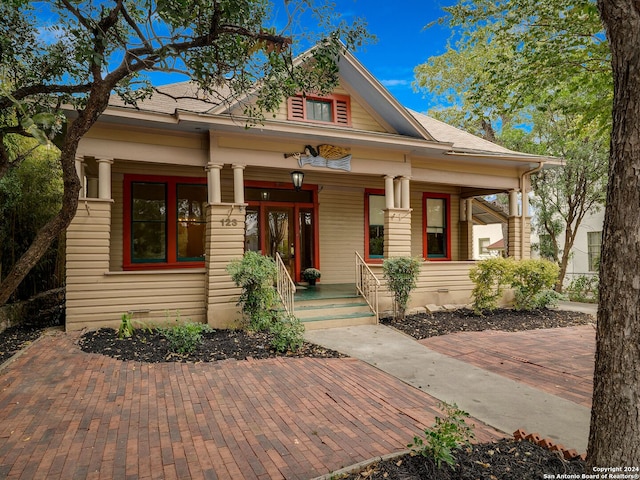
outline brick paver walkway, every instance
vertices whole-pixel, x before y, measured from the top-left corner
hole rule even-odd
[[[76,336],[60,333],[43,337],[0,371],[0,478],[17,479],[244,479],[308,479],[375,456],[404,449],[407,443],[439,414],[435,399],[355,359],[279,359],[192,364],[123,362],[99,355],[82,353],[74,344]],[[476,421],[478,442],[502,435]]]
[[[572,327],[535,330],[519,332],[488,331],[480,332],[461,332],[449,335],[421,340],[420,343],[433,350],[451,356],[489,371],[496,373],[582,405],[591,407],[595,353],[595,328],[590,325]]]

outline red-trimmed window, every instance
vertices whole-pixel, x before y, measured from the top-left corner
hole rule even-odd
[[[430,193],[423,193],[423,223],[424,247],[423,252],[424,258],[431,260],[451,260],[450,195],[446,194]]]
[[[351,126],[350,97],[342,95],[316,96],[305,96],[299,95],[288,98],[288,120],[294,120],[323,123],[329,123],[338,125]]]
[[[124,175],[124,229],[123,247],[124,253],[123,268],[128,270],[161,268],[202,267],[204,263],[204,241],[206,226],[205,209],[207,201],[206,179],[202,178],[135,175]]]
[[[367,189],[365,192],[365,259],[374,262],[382,262],[384,255],[384,211],[386,207],[384,190],[373,190]]]

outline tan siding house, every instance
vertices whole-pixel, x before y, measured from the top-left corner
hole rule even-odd
[[[118,325],[122,313],[131,312],[143,323],[161,323],[178,316],[220,327],[232,326],[239,316],[237,305],[239,292],[225,271],[228,263],[250,249],[282,259],[282,274],[304,289],[303,271],[310,267],[322,270],[321,287],[362,283],[360,272],[365,268],[381,280],[383,259],[411,255],[423,262],[418,288],[411,297],[411,306],[468,303],[472,286],[468,277],[472,256],[473,198],[506,191],[510,196],[508,255],[519,258],[529,256],[529,220],[518,215],[518,202],[526,203],[530,173],[551,160],[510,151],[401,106],[353,56],[346,52],[340,62],[340,86],[328,97],[293,97],[260,126],[248,129],[237,108],[209,104],[189,82],[159,87],[172,96],[156,95],[132,108],[115,99],[79,145],[76,167],[83,184],[78,210],[67,234],[67,329]],[[391,309],[390,297],[382,286],[377,310]],[[291,172],[303,172],[303,185],[294,188]]]

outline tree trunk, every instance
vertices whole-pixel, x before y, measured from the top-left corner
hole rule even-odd
[[[609,175],[600,272],[600,301],[596,339],[596,364],[594,378],[594,390],[588,453],[588,461],[591,466],[612,467],[640,467],[640,210],[640,49],[640,7],[632,0],[599,0],[598,4],[611,46],[614,88],[613,123],[610,157]]]

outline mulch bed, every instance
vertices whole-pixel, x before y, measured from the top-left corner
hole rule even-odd
[[[44,329],[43,327],[25,324],[23,324],[7,328],[0,333],[0,365],[16,353],[37,339],[42,333]]]
[[[407,316],[404,320],[396,322],[391,318],[381,318],[381,323],[397,329],[419,340],[421,339],[464,331],[473,331],[496,330],[511,332],[548,328],[554,328],[590,324],[594,324],[596,320],[593,316],[585,313],[556,310],[519,311],[507,309],[498,309],[483,316],[477,315],[470,309],[436,311],[431,314],[425,313]]]
[[[542,480],[546,474],[576,474],[578,478],[588,471],[585,462],[579,458],[569,461],[562,459],[557,452],[552,452],[527,441],[501,440],[494,443],[479,444],[458,450],[455,455],[456,464],[454,469],[443,463],[439,469],[433,460],[419,455],[413,456],[409,454],[376,463],[356,473],[337,478],[352,480],[401,480],[418,479],[441,480]]]
[[[272,358],[277,356],[298,357],[329,358],[345,357],[338,352],[309,343],[305,343],[298,351],[281,354],[271,348],[272,334],[264,332],[248,332],[233,330],[217,330],[202,333],[202,343],[193,353],[182,355],[171,352],[166,338],[156,330],[135,330],[133,336],[127,339],[118,339],[116,330],[108,328],[102,328],[96,331],[87,332],[81,337],[78,343],[82,350],[89,353],[95,353],[107,355],[120,360],[129,360],[153,363],[164,362],[209,362],[229,359],[244,360],[249,358],[256,359]]]

